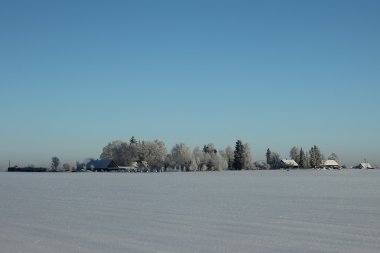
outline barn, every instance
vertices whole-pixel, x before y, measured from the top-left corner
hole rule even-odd
[[[298,163],[294,160],[292,160],[282,159],[280,163],[281,168],[287,168],[285,169],[293,168],[297,168],[299,167]]]
[[[354,168],[361,169],[374,169],[371,164],[366,162],[367,163],[361,163],[354,167]]]
[[[338,169],[340,168],[340,165],[334,160],[324,160],[321,165],[325,168]]]
[[[120,170],[119,166],[112,160],[103,159],[99,160],[92,160],[86,164],[86,168],[87,170],[96,171],[118,171]]]

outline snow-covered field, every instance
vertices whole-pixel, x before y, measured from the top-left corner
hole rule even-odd
[[[345,170],[339,171],[258,171],[197,173],[124,174],[96,173],[0,173],[0,252],[34,252],[38,253],[65,252],[124,252],[179,252],[256,252],[260,253],[273,252],[332,252],[353,253],[380,252],[380,170]]]

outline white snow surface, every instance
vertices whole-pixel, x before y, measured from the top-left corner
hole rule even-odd
[[[100,252],[114,253],[119,252],[176,252],[180,253],[195,252],[222,252],[293,253],[308,252],[361,253],[380,252],[380,170],[305,171],[296,170],[292,171],[261,171],[145,174],[110,173],[0,173],[0,252],[24,253],[79,252],[93,253]]]

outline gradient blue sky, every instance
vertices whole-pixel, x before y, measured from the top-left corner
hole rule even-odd
[[[175,143],[183,142],[192,147],[212,142],[221,150],[239,139],[250,144],[255,160],[263,159],[268,147],[286,157],[292,145],[308,149],[316,143],[325,155],[336,152],[345,164],[360,162],[365,158],[372,163],[380,163],[380,122],[379,103],[380,81],[380,1],[193,1],[31,1],[3,0],[0,4],[0,131],[0,168],[8,166],[8,160],[21,165],[48,165],[52,156],[58,156],[62,162],[73,162],[90,157],[97,158],[106,144],[117,139],[128,140],[133,134],[138,139],[152,140],[157,138],[165,141],[169,151]]]

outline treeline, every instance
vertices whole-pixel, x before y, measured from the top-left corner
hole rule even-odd
[[[184,143],[176,143],[168,153],[168,151],[164,142],[159,140],[149,141],[137,141],[133,135],[129,142],[121,141],[120,140],[109,143],[104,147],[99,158],[102,159],[113,160],[118,166],[125,167],[133,167],[137,171],[214,171],[229,170],[276,169],[294,167],[283,162],[289,162],[288,158],[284,159],[277,152],[273,152],[268,148],[265,155],[267,160],[253,162],[252,153],[248,143],[244,143],[240,140],[237,140],[234,148],[228,145],[225,149],[219,150],[212,143],[196,147],[192,150]],[[305,152],[303,148],[292,147],[289,153],[289,158],[295,162],[297,168],[318,168],[323,167],[324,156],[318,147],[315,144],[309,151]],[[78,162],[73,166],[67,163],[61,164],[58,157],[52,157],[51,167],[45,171],[59,172],[60,171],[88,171],[88,164],[96,159],[90,158],[82,162]],[[339,164],[339,156],[333,153],[327,159],[334,160]],[[30,170],[34,170],[35,166],[29,165]],[[23,169],[16,166],[15,169]]]
[[[129,142],[119,141],[114,141],[105,146],[100,156],[100,159],[107,159],[114,160],[118,165],[125,166],[136,164],[156,170],[162,170],[172,169],[180,171],[208,171],[231,170],[270,169],[278,169],[285,166],[282,162],[283,158],[277,153],[272,151],[268,148],[266,152],[266,161],[259,161],[253,162],[251,150],[248,144],[241,141],[237,140],[234,148],[228,145],[225,149],[219,150],[211,143],[201,147],[197,146],[192,150],[184,143],[175,144],[169,153],[164,142],[159,140],[149,141],[137,141],[133,136]],[[318,147],[315,145],[305,152],[303,148],[292,147],[289,153],[289,157],[297,163],[299,168],[318,168],[322,166],[322,162],[325,158]],[[334,152],[327,158],[339,162],[339,158]]]
[[[318,146],[314,145],[310,149],[307,153],[303,149],[293,146],[289,152],[289,157],[297,163],[299,168],[318,168],[323,167],[323,160],[325,160],[325,157],[320,150]],[[278,153],[272,151],[268,148],[266,152],[266,162],[255,162],[255,166],[261,169],[279,169],[283,164],[282,159]],[[336,153],[332,153],[328,158],[328,160],[335,160],[339,165],[340,161],[338,156]]]
[[[219,150],[211,143],[200,147],[196,147],[192,150],[184,143],[175,144],[173,148],[168,152],[164,142],[159,140],[149,141],[137,141],[133,136],[129,142],[119,141],[114,141],[105,146],[100,156],[100,159],[107,159],[114,160],[118,165],[125,166],[129,166],[136,163],[142,166],[164,171],[170,169],[182,171],[204,171],[233,170],[244,170],[253,169],[254,165],[250,148],[248,144],[244,143],[240,140],[236,141],[234,150],[230,145],[223,150]]]
[[[99,159],[105,159],[112,160],[118,165],[124,167],[133,167],[137,168],[141,171],[210,171],[233,170],[272,169],[278,169],[287,167],[283,159],[277,152],[273,152],[268,148],[265,155],[267,160],[253,162],[252,152],[249,145],[239,140],[236,141],[234,149],[230,145],[224,149],[218,150],[213,143],[206,144],[202,147],[198,146],[191,150],[185,143],[177,143],[168,151],[164,142],[159,140],[149,141],[139,141],[134,136],[127,142],[118,140],[107,144],[103,149]],[[318,147],[315,145],[305,152],[303,148],[292,147],[289,153],[289,158],[297,163],[297,168],[318,168],[323,167],[322,161],[326,159]],[[86,165],[94,159],[87,159],[83,162],[77,162],[75,166],[71,166],[66,163],[60,167],[60,161],[57,157],[53,157],[49,171],[84,171],[88,169]],[[334,160],[339,164],[339,157],[333,152],[327,159]],[[288,161],[288,157],[284,160]]]

